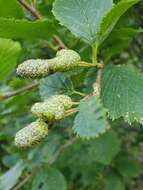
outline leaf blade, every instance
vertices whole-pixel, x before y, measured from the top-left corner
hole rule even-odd
[[[0,69],[0,80],[3,80],[6,76],[15,66],[19,55],[21,51],[21,47],[19,43],[17,42],[15,42],[9,39],[4,39],[0,38],[0,66],[1,64]]]
[[[41,168],[40,170],[34,179],[32,185],[32,190],[38,189],[39,187],[40,186],[41,186],[40,190],[58,190],[60,186],[60,190],[66,190],[66,182],[64,176],[57,170],[53,168]]]
[[[54,25],[48,21],[47,20],[37,21],[31,22],[33,21],[22,20],[10,18],[2,18],[1,16],[0,21],[0,37],[4,38],[19,39],[36,39],[40,38],[43,39],[47,39],[53,35],[53,33],[57,33],[56,32]]]
[[[136,70],[126,65],[120,65],[116,66],[114,65],[110,65],[105,68],[105,69],[103,73],[102,86],[101,95],[103,103],[104,106],[108,109],[109,117],[113,120],[123,117],[125,121],[126,121],[131,124],[132,123],[136,121],[142,124],[143,118],[143,103],[142,99],[143,89],[142,90],[143,82],[143,76]]]
[[[125,1],[123,0],[121,1],[112,8],[103,19],[103,21],[102,21],[100,30],[99,35],[99,41],[100,43],[106,39],[118,21],[123,14],[131,7],[140,1],[141,0],[127,0]]]
[[[86,100],[82,100],[80,103],[79,108],[79,112],[76,117],[74,121],[74,124],[73,129],[77,135],[81,136],[80,137],[89,139],[92,138],[97,137],[101,134],[105,133],[108,128],[109,128],[105,115],[105,111],[98,97],[94,96],[92,97],[91,97]]]
[[[100,27],[100,24],[104,15],[111,9],[113,2],[112,0],[101,0],[103,1],[95,0],[87,0],[89,1],[83,0],[69,0],[71,1],[63,0],[56,0],[54,4],[53,13],[57,19],[58,20],[59,20],[61,24],[65,26],[76,36],[86,42],[90,44],[96,43],[95,42],[97,35],[97,33]]]
[[[22,8],[17,2],[16,0],[8,1],[10,0],[0,0],[0,17],[11,18],[11,17],[15,18],[19,18],[20,19],[24,17],[24,12]]]
[[[9,190],[14,187],[17,182],[17,181],[21,175],[23,170],[25,167],[26,166],[24,166],[22,161],[18,161],[20,162],[16,162],[18,163],[13,167],[0,177],[0,188],[3,190]]]

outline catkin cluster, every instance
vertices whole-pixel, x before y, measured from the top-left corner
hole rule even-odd
[[[36,60],[32,59],[25,61],[21,64],[19,65],[17,69],[17,73],[20,77],[25,78],[31,78],[33,79],[45,77],[54,72],[62,72],[67,71],[74,68],[78,66],[81,60],[80,55],[76,52],[72,50],[63,50],[65,49],[58,51],[55,58],[45,60],[37,59]]]
[[[32,107],[31,110],[32,114],[38,119],[34,122],[33,122],[24,128],[17,132],[16,136],[15,137],[15,145],[18,147],[23,148],[30,147],[42,141],[48,134],[48,125],[57,120],[59,120],[65,117],[65,112],[73,106],[73,103],[70,97],[66,95],[55,95],[51,97],[42,102],[35,103]],[[54,72],[61,71],[66,71],[75,68],[80,60],[80,56],[75,51],[71,50],[60,50],[55,58],[48,60],[30,60],[26,61],[18,66],[17,70],[17,74],[25,78],[40,78],[44,77],[48,75],[50,71]]]
[[[56,95],[47,99],[43,102],[36,103],[32,106],[31,110],[32,114],[38,118],[36,122],[33,122],[18,132],[17,133],[15,137],[15,145],[22,148],[27,147],[31,147],[31,146],[40,142],[48,135],[48,123],[54,122],[54,121],[62,119],[65,115],[65,111],[71,108],[73,104],[71,98],[65,95]]]
[[[36,103],[32,106],[31,111],[34,115],[46,121],[51,121],[58,120],[64,118],[65,112],[67,110],[71,108],[72,106],[72,102],[71,98],[65,95],[55,95],[48,99],[43,102],[37,103]]]

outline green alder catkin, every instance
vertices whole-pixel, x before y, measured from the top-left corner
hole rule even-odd
[[[66,111],[67,110],[71,108],[73,104],[72,100],[69,96],[65,95],[55,95],[51,97],[50,100],[56,102],[60,102],[62,105],[63,103],[63,105]]]
[[[49,98],[43,102],[36,103],[32,106],[31,111],[33,114],[34,115],[47,121],[50,121],[59,120],[63,118],[64,118],[66,110],[71,108],[73,103],[70,97],[66,95],[56,95]]]
[[[52,72],[57,72],[62,71],[60,72],[64,71],[67,71],[74,68],[78,66],[78,65],[81,60],[80,55],[76,52],[72,50],[67,50],[63,49],[63,50],[58,51],[55,58],[52,59],[50,65],[49,63],[50,67],[50,70],[54,71]]]
[[[60,103],[54,102],[56,103],[46,100],[48,101],[37,103],[36,103],[32,106],[31,110],[32,114],[40,118],[41,118],[46,121],[50,121],[59,120],[63,118],[65,114],[65,110],[63,105]]]
[[[33,122],[27,126],[16,133],[15,140],[15,145],[20,148],[24,148],[31,147],[33,145],[40,143],[48,134],[48,126],[45,122],[41,120],[37,120],[36,122]]]
[[[41,78],[46,77],[49,73],[50,72],[56,72],[60,71],[62,72],[67,71],[74,68],[78,66],[80,59],[81,61],[80,55],[76,52],[72,50],[63,50],[65,49],[58,51],[55,58],[44,60],[39,59],[35,60],[33,59],[25,61],[21,64],[19,65],[17,69],[17,73],[20,77],[27,78],[31,78],[33,79],[37,78]]]
[[[39,59],[35,60],[34,59],[30,59],[30,60],[25,61],[21,64],[18,66],[17,70],[17,74],[21,77],[26,78],[30,78],[32,79],[46,77],[48,75],[49,71],[49,65],[47,61],[48,60],[43,60]]]

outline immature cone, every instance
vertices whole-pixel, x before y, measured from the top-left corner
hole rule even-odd
[[[56,101],[62,103],[60,104],[64,104],[63,105],[66,111],[67,110],[71,108],[73,104],[72,100],[69,96],[65,95],[54,95],[56,96],[52,96],[50,99],[50,100],[55,102]]]
[[[43,102],[36,103],[32,106],[31,111],[34,115],[47,121],[50,121],[59,120],[63,118],[64,118],[65,112],[65,110],[70,109],[72,106],[72,101],[70,97],[66,95],[56,95],[49,98]]]
[[[58,104],[58,102],[54,102],[47,100],[47,101],[40,103],[36,103],[32,106],[31,111],[33,114],[34,115],[40,118],[41,118],[46,121],[51,121],[58,120],[63,118],[65,114],[65,110],[63,105],[59,102]]]
[[[51,59],[49,63],[50,69],[51,70],[54,72],[63,71],[67,71],[74,68],[78,66],[79,61],[81,60],[80,55],[76,52],[72,50],[67,50],[63,49],[63,50],[58,51],[55,58]]]
[[[60,50],[59,52],[58,50],[56,57],[51,59],[44,60],[38,59],[32,59],[25,61],[17,67],[17,74],[22,77],[25,78],[33,78],[31,79],[46,77],[49,73],[49,71],[55,72],[60,71],[67,71],[74,68],[78,66],[79,61],[81,60],[80,55],[76,52],[72,50]]]
[[[18,66],[17,70],[17,74],[22,77],[25,78],[32,78],[30,79],[41,78],[47,76],[49,72],[49,65],[47,61],[48,60],[43,60],[39,59],[35,60],[34,59],[30,59],[30,60],[25,61],[21,64]]]
[[[31,147],[33,145],[40,143],[48,134],[48,125],[44,122],[40,120],[37,120],[37,121],[30,124],[16,133],[15,140],[15,145],[18,147],[22,148]]]

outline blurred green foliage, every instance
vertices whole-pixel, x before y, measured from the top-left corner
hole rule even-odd
[[[143,67],[143,38],[142,34],[143,20],[143,3],[141,2],[130,9],[122,16],[110,35],[100,46],[98,52],[98,59],[108,63],[114,64],[114,66],[108,66],[104,72],[108,72],[109,67],[111,72],[116,75],[114,80],[110,81],[110,85],[107,89],[102,100],[109,112],[114,111],[110,118],[119,118],[113,122],[108,118],[108,122],[111,127],[106,133],[98,137],[89,140],[77,138],[72,129],[74,124],[75,114],[55,123],[44,142],[32,148],[22,150],[15,147],[14,142],[14,137],[16,132],[35,119],[30,112],[32,104],[55,94],[67,94],[71,96],[74,101],[80,101],[81,96],[73,92],[79,92],[88,94],[92,92],[92,87],[97,75],[97,69],[93,68],[89,69],[80,69],[71,71],[64,73],[57,73],[50,76],[39,81],[39,86],[36,85],[31,89],[26,88],[30,85],[38,82],[29,80],[18,78],[15,71],[18,64],[25,60],[32,58],[50,59],[54,57],[57,50],[61,48],[60,44],[55,35],[56,34],[68,48],[73,49],[79,53],[84,61],[92,62],[92,51],[90,46],[82,41],[78,31],[74,31],[79,38],[77,38],[66,28],[58,23],[52,12],[53,0],[31,0],[27,1],[30,5],[35,7],[44,18],[37,22],[35,17],[15,0],[0,0],[0,175],[0,190],[76,190],[143,190],[142,174],[143,154],[143,140],[142,115],[143,96],[141,82]],[[133,122],[131,126],[122,119],[127,111],[134,112],[135,106],[138,111],[137,119],[140,123]],[[85,106],[84,115],[94,127],[93,132],[98,128],[100,124],[91,122],[90,113],[90,109]],[[126,73],[119,73],[113,69],[117,64],[126,64],[130,66],[121,66],[121,70],[125,69]],[[85,133],[84,129],[87,125],[78,119],[78,130]],[[108,73],[108,76],[104,74],[103,87],[107,88],[106,82],[112,73]],[[130,69],[136,67],[136,72],[141,72],[141,76],[135,73],[130,73]],[[121,106],[118,105],[120,101],[115,101],[117,97],[117,90],[121,97]],[[127,93],[132,90],[132,96],[127,100]],[[129,89],[124,87],[124,83],[130,84]],[[93,113],[97,111],[97,107],[92,107]],[[68,23],[69,29],[75,25]],[[134,78],[136,78],[136,86],[133,87],[134,83]],[[133,108],[128,110],[128,104]],[[72,19],[76,22],[74,16],[74,11]],[[60,16],[66,14],[60,12]],[[120,82],[120,88],[116,88]],[[89,136],[93,136],[91,130]],[[22,88],[26,89],[19,92]],[[137,120],[130,118],[131,121]],[[66,0],[65,2],[71,2]],[[121,118],[116,116],[122,116]]]

